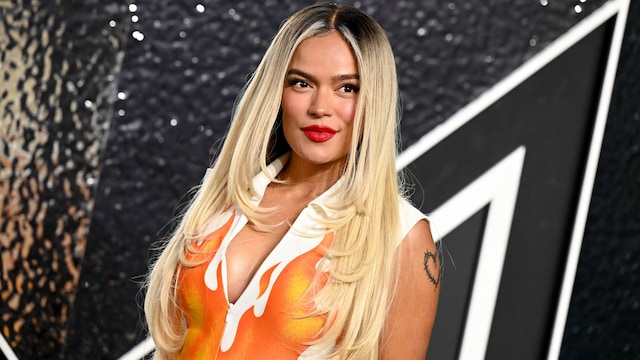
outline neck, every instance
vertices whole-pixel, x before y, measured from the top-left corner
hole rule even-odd
[[[298,188],[305,192],[313,195],[314,197],[320,195],[328,189],[339,179],[343,172],[345,161],[339,161],[326,164],[313,164],[306,162],[293,154],[292,155],[282,171],[278,174],[278,178],[286,181],[289,186]]]

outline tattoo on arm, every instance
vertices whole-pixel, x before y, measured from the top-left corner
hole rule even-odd
[[[430,282],[434,285],[434,289],[439,286],[441,274],[439,261],[438,260],[438,256],[429,250],[425,252],[423,262],[425,272]]]

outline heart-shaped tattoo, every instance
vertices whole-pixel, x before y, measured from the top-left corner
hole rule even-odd
[[[432,282],[436,288],[439,286],[441,274],[439,265],[437,255],[430,251],[426,251],[424,255],[423,263],[425,272],[430,282]]]

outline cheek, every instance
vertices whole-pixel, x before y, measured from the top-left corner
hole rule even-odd
[[[338,111],[340,112],[340,116],[343,120],[348,126],[352,126],[354,121],[356,109],[357,107],[357,101],[353,100],[349,100],[351,101],[346,101],[342,104]]]
[[[296,122],[296,118],[299,117],[300,108],[301,108],[299,99],[296,99],[296,95],[286,94],[289,93],[285,90],[283,94],[281,103],[282,115],[282,128],[285,138],[288,143],[291,143],[291,136],[294,132],[294,129],[297,128]]]
[[[346,137],[343,144],[344,150],[348,152],[353,134],[353,132],[358,130],[354,130],[355,114],[357,105],[357,101],[346,101],[337,110],[339,113],[340,117],[344,123],[344,126],[347,131],[345,133]]]
[[[301,96],[293,93],[285,89],[282,97],[281,104],[282,110],[285,117],[299,116],[300,114],[305,112],[305,99]]]

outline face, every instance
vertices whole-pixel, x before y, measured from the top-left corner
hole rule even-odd
[[[282,101],[283,128],[285,137],[292,150],[292,161],[301,160],[308,165],[328,165],[343,166],[348,153],[352,136],[354,116],[356,108],[360,83],[357,62],[350,46],[336,30],[304,40],[296,49],[290,63],[284,85]]]

